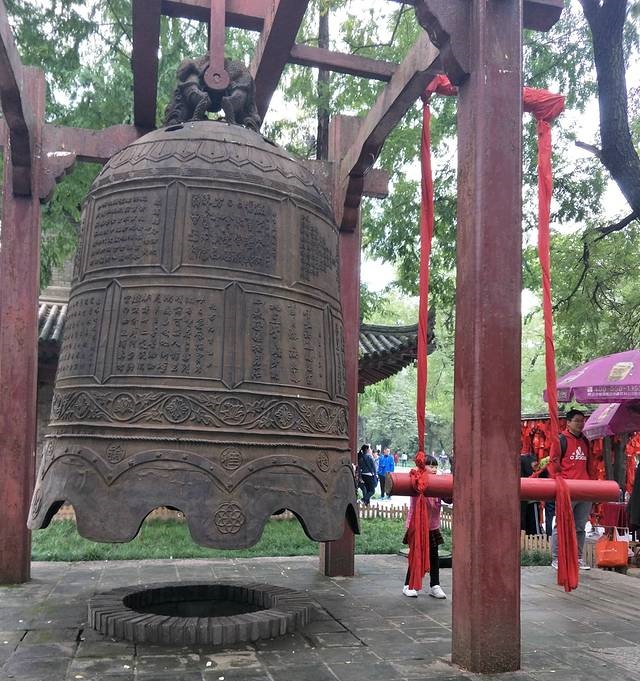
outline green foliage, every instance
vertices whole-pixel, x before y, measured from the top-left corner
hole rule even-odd
[[[555,235],[554,244],[552,278],[555,294],[556,344],[559,356],[558,369],[561,374],[582,362],[597,356],[609,354],[640,346],[640,290],[637,284],[640,252],[640,228],[635,222],[624,230],[600,239],[595,231],[589,230],[584,234]],[[585,273],[584,243],[588,248],[586,258],[588,266]]]
[[[638,301],[632,266],[638,257],[637,226],[598,241],[595,227],[602,226],[601,207],[606,178],[596,156],[581,153],[577,161],[573,143],[585,132],[576,130],[576,112],[583,112],[597,92],[589,32],[578,1],[572,0],[550,33],[526,32],[524,46],[525,84],[564,93],[567,110],[554,125],[554,198],[552,223],[559,232],[553,242],[554,292],[557,306],[556,335],[559,370],[590,356],[639,344]],[[58,124],[98,129],[132,120],[132,78],[130,60],[132,33],[130,0],[51,0],[5,0],[22,59],[28,64],[44,68],[47,79],[47,121]],[[419,204],[418,160],[420,151],[421,105],[417,102],[387,139],[377,164],[391,174],[391,194],[385,201],[365,200],[363,206],[363,247],[370,256],[395,263],[398,291],[414,295],[417,291]],[[318,13],[329,12],[332,49],[400,63],[422,29],[416,23],[411,6],[398,3],[354,3],[343,0],[312,0],[297,41],[317,45]],[[268,117],[264,133],[306,159],[315,156],[316,113],[319,107],[335,112],[366,116],[384,86],[381,82],[332,73],[327,87],[318,92],[315,70],[291,65],[286,68],[277,99],[283,100],[288,115],[278,120]],[[431,266],[431,302],[437,307],[443,335],[451,335],[454,326],[456,207],[456,98],[433,97],[431,131],[435,173],[436,221]],[[53,201],[43,208],[41,285],[46,286],[52,268],[66,260],[73,251],[83,198],[98,168],[82,164],[58,186]],[[206,28],[203,24],[163,17],[161,24],[158,99],[158,124],[174,87],[175,69],[182,58],[206,51]],[[524,232],[535,232],[537,150],[534,125],[526,118],[524,141]],[[640,2],[629,0],[624,45],[629,65],[636,62],[639,42]],[[256,35],[234,29],[227,32],[227,53],[248,62],[254,51]],[[536,292],[540,289],[538,264],[526,233],[525,285]],[[383,317],[386,296],[364,292],[362,307],[364,319],[372,319],[379,308]],[[637,90],[630,92],[630,123],[635,140],[640,136],[640,96]],[[589,272],[582,277],[584,242],[588,247]],[[531,371],[523,369],[524,381],[534,380]],[[522,395],[534,394],[525,384]],[[540,361],[530,357],[537,372]]]
[[[521,566],[548,566],[550,563],[551,557],[549,553],[537,550],[535,551],[522,551],[520,561]]]
[[[521,402],[521,411],[525,414],[545,413],[549,407],[543,399],[543,392],[546,386],[544,343],[543,323],[541,310],[537,309],[524,317],[522,331]]]

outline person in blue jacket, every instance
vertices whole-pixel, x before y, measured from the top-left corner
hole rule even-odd
[[[385,495],[385,474],[394,472],[395,468],[394,459],[390,452],[390,448],[386,447],[379,459],[378,468],[378,474],[380,483],[381,499],[384,499]],[[386,495],[389,500],[391,495]]]

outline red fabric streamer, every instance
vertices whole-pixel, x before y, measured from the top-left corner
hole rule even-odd
[[[427,86],[425,90],[425,94],[423,96],[423,102],[432,94],[437,94],[445,96],[457,96],[458,92],[457,87],[453,85],[445,75],[440,74],[434,77]]]
[[[558,562],[557,583],[563,587],[566,593],[578,587],[578,554],[575,523],[571,506],[571,498],[566,480],[557,476],[556,481],[557,488],[556,497],[556,520],[558,544]]]
[[[538,250],[542,276],[546,382],[550,419],[550,439],[553,444],[557,442],[560,430],[557,396],[557,379],[555,365],[555,351],[553,333],[553,323],[550,268],[550,209],[552,192],[551,135],[550,122],[564,110],[564,97],[544,91],[524,88],[523,92],[524,110],[532,112],[537,121],[538,149]],[[568,592],[578,587],[578,557],[577,540],[569,490],[564,480],[557,478],[556,508],[556,521],[558,540],[558,583]],[[548,471],[554,476],[551,466]]]
[[[438,75],[428,85],[422,97],[423,103],[423,123],[421,141],[421,195],[420,240],[421,244],[419,278],[419,307],[417,353],[417,393],[416,408],[418,443],[419,450],[424,450],[425,442],[425,423],[427,379],[428,329],[429,266],[434,226],[434,197],[430,145],[430,112],[429,101],[432,94],[453,95],[457,94],[457,90],[444,75]]]
[[[428,323],[429,264],[433,234],[434,218],[434,204],[430,146],[430,121],[429,92],[423,96],[423,123],[421,141],[421,195],[420,236],[421,241],[419,275],[419,308],[417,350],[417,392],[416,409],[418,444],[419,450],[424,450],[425,440],[426,389],[427,385]]]
[[[409,567],[409,589],[422,590],[422,582],[425,574],[430,571],[429,552],[429,511],[424,493],[428,486],[429,471],[426,466],[426,457],[424,451],[419,451],[415,458],[416,467],[410,470],[410,478],[417,495],[415,510],[408,529],[409,549],[408,561]]]
[[[552,192],[551,135],[550,122],[564,110],[564,97],[542,90],[525,87],[523,91],[523,103],[525,111],[531,112],[537,120],[538,148],[538,215],[539,219],[538,236],[538,244],[539,258],[542,272],[546,378],[552,438],[557,437],[560,431],[558,415],[557,388],[553,331],[550,270],[550,208]]]

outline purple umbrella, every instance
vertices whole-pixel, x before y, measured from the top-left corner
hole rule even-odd
[[[572,370],[557,381],[558,402],[570,402],[574,400],[585,404],[596,403],[627,402],[633,400],[640,400],[640,351],[636,349],[594,359]]]
[[[625,403],[617,403],[601,404],[588,418],[583,432],[586,437],[591,440],[611,435],[640,431],[640,403],[636,402],[627,402]]]

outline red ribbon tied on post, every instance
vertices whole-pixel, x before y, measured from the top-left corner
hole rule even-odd
[[[424,451],[419,451],[415,458],[416,467],[410,470],[410,478],[414,489],[417,493],[415,509],[408,528],[409,542],[409,554],[408,558],[410,578],[409,583],[409,588],[419,591],[422,587],[423,576],[430,570],[429,553],[429,510],[425,495],[428,486],[429,472],[426,466],[426,457]]]

